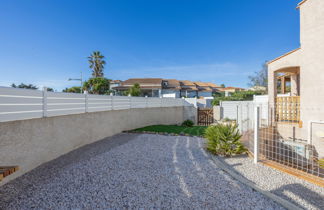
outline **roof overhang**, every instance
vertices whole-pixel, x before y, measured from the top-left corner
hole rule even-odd
[[[268,65],[272,63],[285,57],[301,49],[302,48],[298,48],[296,49],[291,51],[279,57],[275,58],[275,59],[270,61],[267,63]]]
[[[309,0],[304,0],[302,1],[298,4],[298,5],[296,9],[300,9],[301,5],[302,5]]]
[[[153,89],[158,90],[156,89],[161,89],[161,86],[140,86],[141,91],[142,90]],[[112,89],[119,90],[127,90],[131,88],[133,86],[118,86],[116,87],[112,87]]]

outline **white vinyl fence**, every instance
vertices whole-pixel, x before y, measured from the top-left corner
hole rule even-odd
[[[93,112],[115,110],[121,110],[137,108],[167,107],[188,106],[192,106],[183,99],[165,98],[153,98],[137,97],[119,96],[97,95],[86,94],[68,93],[49,92],[47,91],[21,89],[15,88],[0,87],[0,122],[19,120],[26,119],[47,117],[54,116]]]
[[[222,101],[220,105],[222,113],[221,114],[222,119],[227,118],[231,119],[232,120],[236,120],[240,130],[243,132],[253,129],[254,111],[254,107],[259,107],[260,113],[260,119],[263,125],[267,124],[269,119],[268,106],[268,95],[263,95],[259,96],[254,96],[254,100],[252,101]]]
[[[227,118],[231,120],[236,120],[238,125],[241,132],[244,132],[251,129],[253,126],[253,117],[254,105],[253,101],[222,101],[220,105],[222,114],[221,115],[222,119],[223,119]]]
[[[189,103],[196,107],[197,108],[211,108],[213,107],[212,104],[213,99],[205,99],[189,98],[185,98],[184,100]]]

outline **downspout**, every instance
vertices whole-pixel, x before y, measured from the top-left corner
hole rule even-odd
[[[312,124],[324,124],[324,121],[320,120],[319,121],[311,120],[308,122],[308,139],[307,143],[310,145],[312,145]]]

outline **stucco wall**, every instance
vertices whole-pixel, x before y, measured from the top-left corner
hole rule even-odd
[[[276,71],[282,70],[288,68],[298,68],[302,65],[301,61],[302,53],[302,49],[300,49],[278,60],[273,62],[268,65],[268,85],[269,99],[269,103],[273,105],[274,103],[274,94],[277,90],[275,85],[274,85],[277,81],[275,80],[274,73]]]
[[[274,84],[274,72],[283,68],[296,67],[296,66],[300,67],[300,98],[301,120],[303,123],[302,129],[295,126],[299,138],[308,139],[308,122],[314,120],[324,120],[324,11],[324,0],[309,0],[300,6],[300,35],[301,49],[291,54],[273,62],[268,65],[269,69],[269,98],[270,106],[273,106],[274,100],[274,93],[276,88]],[[313,145],[315,145],[320,157],[324,157],[324,138],[315,136],[313,140]],[[313,135],[319,132],[324,132],[324,126],[318,126],[318,128],[313,128]],[[280,125],[282,128],[282,135],[286,134],[285,129],[287,129],[284,125]],[[289,127],[292,129],[293,125]]]
[[[193,119],[194,107],[167,107],[165,108],[153,108],[139,109],[119,110],[71,115],[53,117],[0,123],[0,157],[1,165],[18,165],[20,170],[4,179],[1,185],[33,169],[41,164],[56,158],[77,148],[83,146],[124,131],[154,124],[179,124],[189,118]]]
[[[190,106],[185,106],[183,112],[184,110],[184,120],[189,120],[193,121],[196,126],[198,118],[197,116],[198,112],[197,114],[197,108]]]
[[[303,109],[301,115],[302,119],[306,122],[309,120],[324,120],[324,112],[323,108],[324,100],[324,29],[324,0],[309,0],[301,6],[300,10],[301,34],[301,45],[303,52],[301,59],[302,64],[301,67],[301,105]]]

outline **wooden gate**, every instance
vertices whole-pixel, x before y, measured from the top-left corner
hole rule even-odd
[[[204,126],[208,126],[214,122],[213,115],[213,108],[198,108],[198,125]]]

